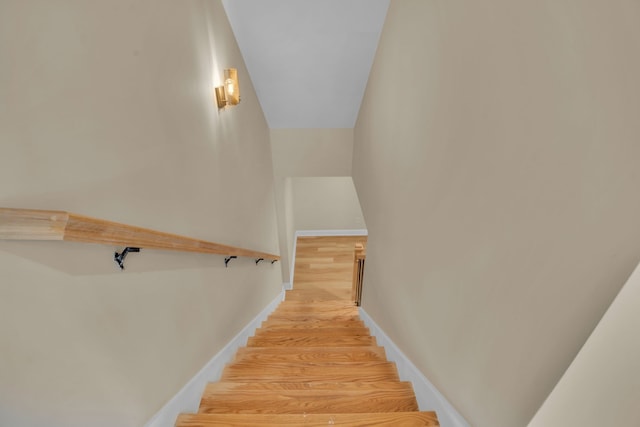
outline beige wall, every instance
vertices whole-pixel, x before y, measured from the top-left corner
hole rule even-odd
[[[353,145],[353,129],[271,129],[270,132],[274,171],[275,176],[292,177],[351,176]]]
[[[363,306],[370,315],[475,427],[510,427],[526,425],[564,372],[640,258],[640,169],[636,166],[640,153],[640,86],[639,25],[640,5],[634,1],[601,2],[594,0],[515,2],[505,0],[442,2],[418,0],[392,0],[355,131],[353,175],[369,232]]]
[[[640,342],[637,337],[640,326],[640,312],[637,305],[640,300],[640,268],[636,268],[635,272],[631,276],[581,350],[534,418],[528,427],[564,427],[568,426],[597,427],[606,425],[617,426],[640,426],[640,414],[637,409],[640,398]]]
[[[0,162],[0,206],[65,210],[264,251],[278,252],[269,131],[219,0],[152,1],[117,0],[108,2],[15,0],[0,2]],[[267,264],[256,267],[252,260],[236,260],[225,270],[222,257],[146,250],[129,256],[125,273],[118,271],[113,260],[114,247],[51,242],[0,242],[0,426],[141,426],[265,306],[279,294],[281,281],[280,268]],[[218,112],[212,96],[213,83],[218,83],[224,67],[238,67],[243,101],[237,108]]]
[[[293,253],[293,243],[295,230],[292,185],[291,179],[297,177],[343,177],[351,175],[353,144],[353,129],[341,129],[270,129],[270,137],[275,183],[274,187],[275,191],[279,236],[279,243],[282,253],[288,255],[282,259],[281,266],[284,282],[290,282],[290,269]]]
[[[357,195],[351,177],[306,177],[292,179],[294,230],[360,230],[366,228]]]

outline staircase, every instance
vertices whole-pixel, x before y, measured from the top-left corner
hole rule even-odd
[[[233,362],[226,366],[219,382],[209,384],[203,394],[198,414],[181,414],[176,421],[176,427],[242,426],[247,427],[285,426],[320,426],[335,425],[352,427],[361,426],[439,426],[435,412],[419,412],[411,383],[399,381],[395,364],[388,362],[383,348],[378,346],[359,317],[357,309],[351,301],[331,298],[323,290],[299,289],[287,292],[285,299],[249,340],[246,347],[239,349]]]
[[[233,361],[224,370],[219,382],[209,384],[203,394],[198,414],[181,414],[176,423],[177,427],[237,426],[250,427],[283,426],[319,426],[336,425],[349,427],[368,426],[439,426],[435,412],[419,412],[411,383],[399,381],[395,364],[387,362],[384,348],[379,347],[360,318],[352,296],[355,247],[367,239],[360,236],[298,237],[295,265],[295,289],[286,293],[285,299],[248,341],[246,347],[239,349]]]

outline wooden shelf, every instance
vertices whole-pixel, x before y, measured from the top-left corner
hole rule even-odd
[[[280,256],[263,252],[250,250],[163,232],[80,215],[64,211],[35,210],[23,209],[0,208],[0,240],[34,240],[69,241],[157,249],[235,256],[262,258],[270,260],[280,260]]]

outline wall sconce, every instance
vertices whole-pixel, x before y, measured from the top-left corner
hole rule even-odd
[[[233,68],[224,70],[224,79],[223,86],[216,87],[215,90],[218,108],[221,109],[230,105],[237,105],[240,101],[240,93],[237,73],[237,69]]]

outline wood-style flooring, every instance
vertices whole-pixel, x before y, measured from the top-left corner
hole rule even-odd
[[[203,394],[198,414],[180,414],[176,423],[178,427],[240,426],[245,427],[305,426],[312,427],[329,426],[359,427],[372,426],[395,427],[439,427],[436,413],[419,411],[411,383],[400,381],[395,364],[387,361],[385,352],[360,319],[351,297],[351,283],[353,272],[353,253],[356,241],[362,242],[362,238],[324,238],[302,238],[298,241],[293,290],[287,291],[285,299],[267,319],[223,371],[220,381],[208,385]]]
[[[328,299],[335,299],[353,302],[352,295],[354,260],[355,247],[357,243],[366,244],[368,236],[322,236],[318,237],[298,237],[296,245],[296,255],[294,267],[293,286],[294,290],[306,290],[305,297],[313,297],[319,300]]]

